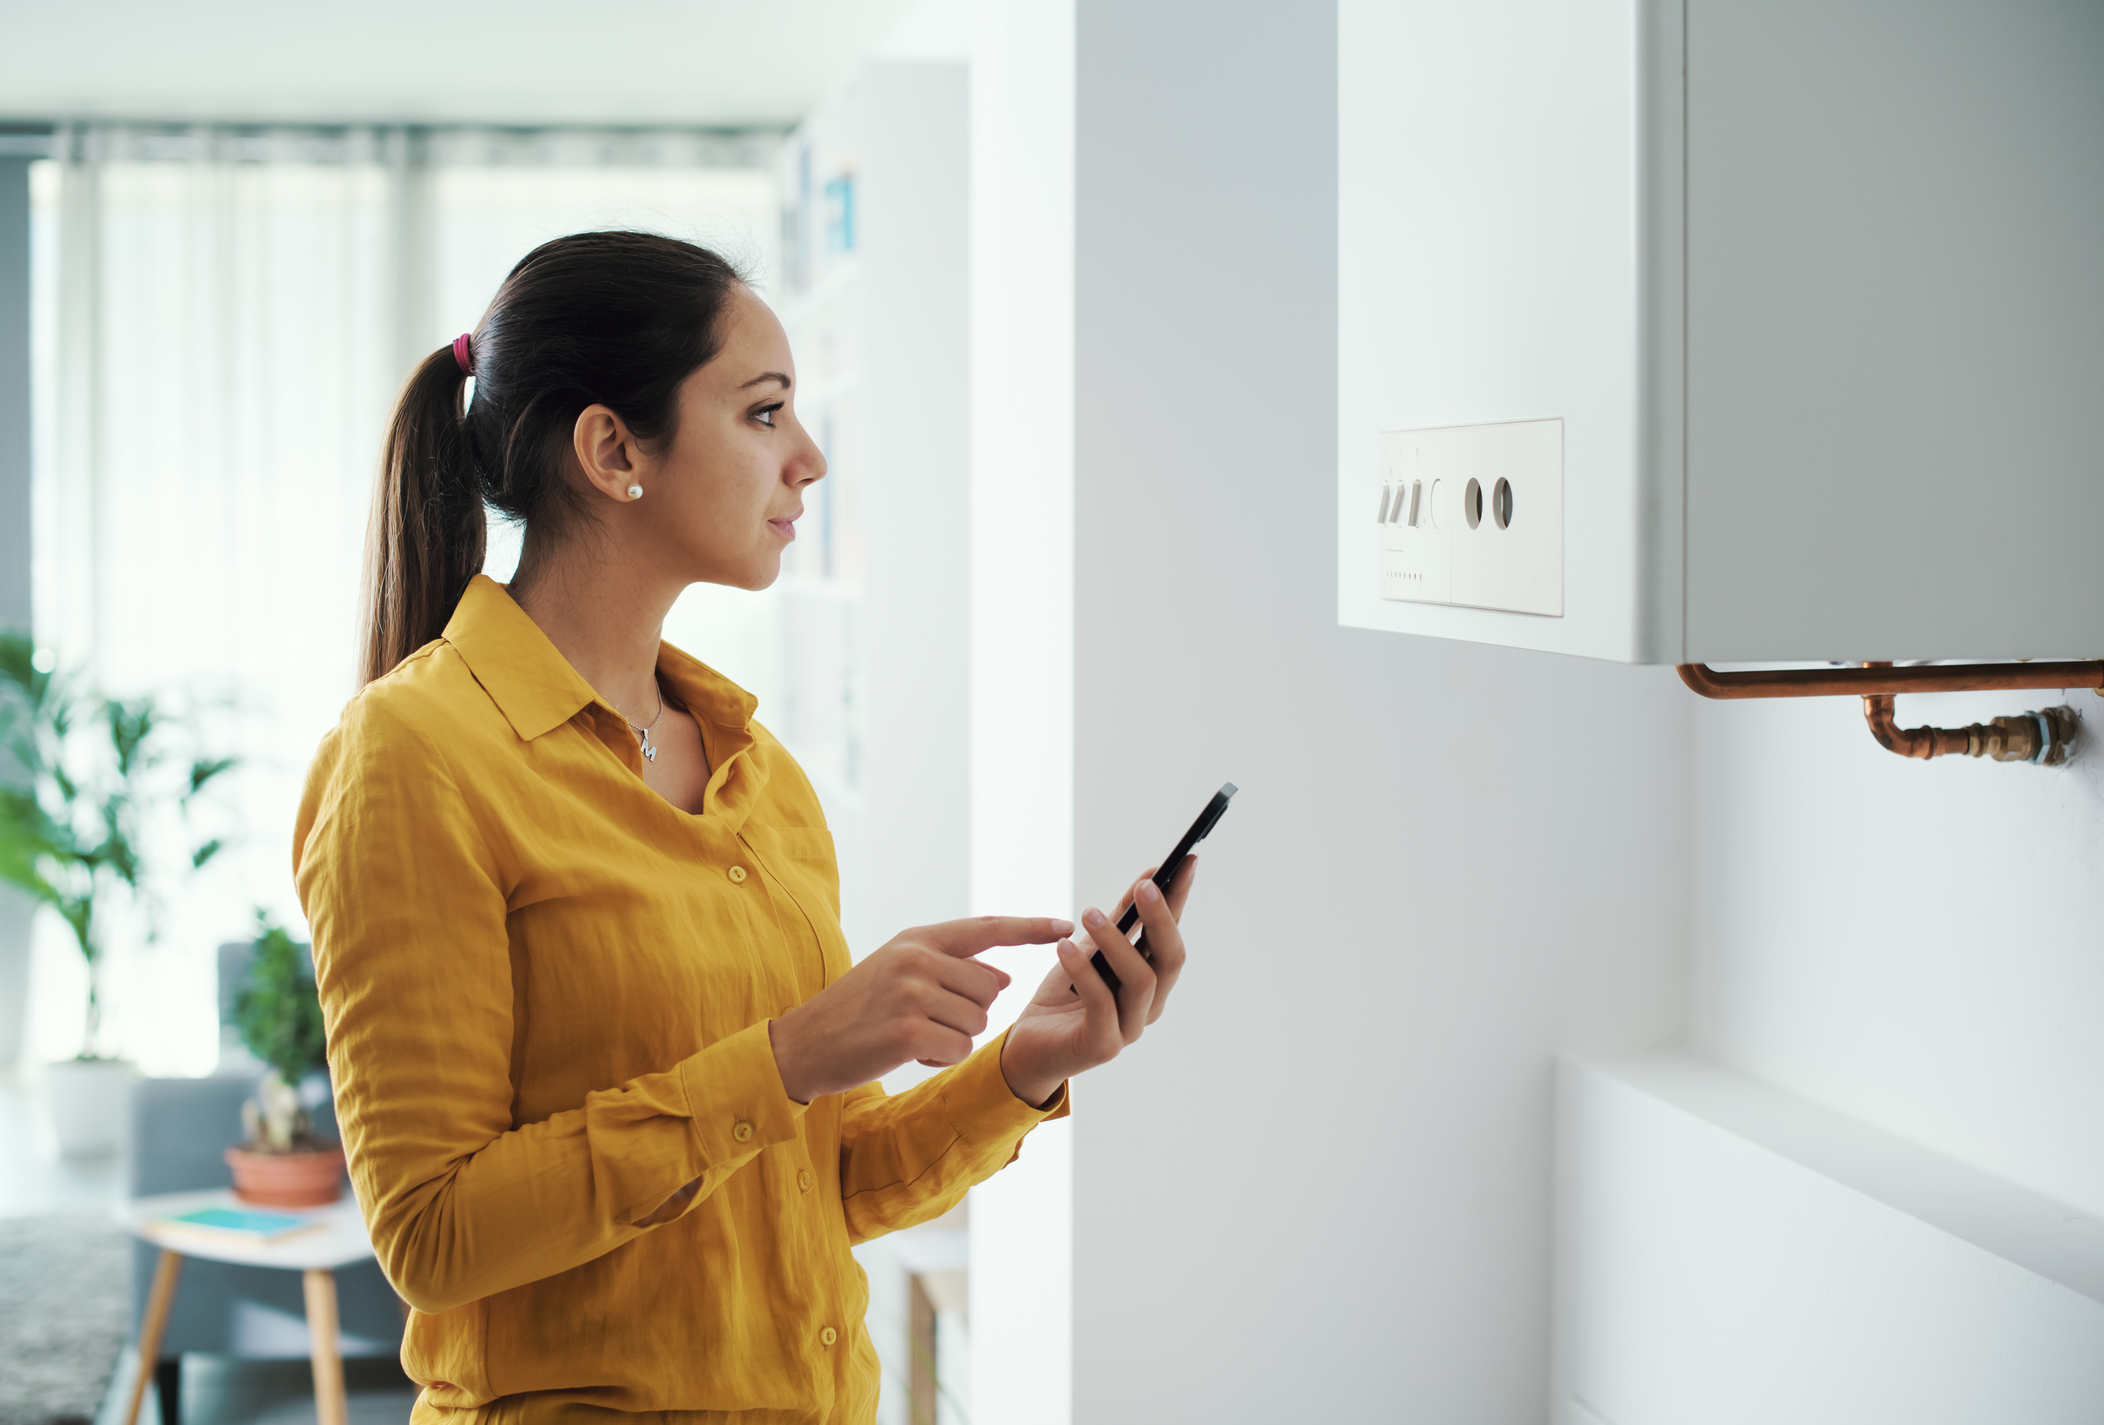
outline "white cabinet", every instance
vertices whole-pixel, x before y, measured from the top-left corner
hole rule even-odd
[[[2091,656],[2104,648],[2104,227],[2104,6],[2027,0],[1925,6],[1909,0],[1342,0],[1339,16],[1339,619],[1344,624],[1639,661]],[[1397,451],[1463,428],[1544,427],[1560,430],[1555,549],[1535,548],[1547,510],[1520,491],[1509,528],[1484,521],[1441,543],[1392,520]],[[1468,560],[1509,571],[1491,594],[1462,593]]]

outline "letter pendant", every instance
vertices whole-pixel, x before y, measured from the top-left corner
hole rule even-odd
[[[654,762],[657,755],[657,750],[651,743],[647,728],[638,731],[642,756],[647,760]]]

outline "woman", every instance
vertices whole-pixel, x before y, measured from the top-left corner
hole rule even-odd
[[[1136,888],[1150,963],[1093,910],[1080,948],[1063,920],[991,917],[908,930],[852,966],[839,926],[835,860],[818,801],[798,766],[753,718],[754,699],[659,638],[663,616],[689,583],[769,586],[823,458],[795,416],[794,366],[780,324],[721,258],[686,243],[640,234],[598,232],[548,242],[513,269],[476,331],[423,362],[394,413],[369,536],[365,685],[322,746],[307,781],[295,842],[297,884],[312,927],[340,1122],[357,1194],[387,1276],[411,1308],[404,1351],[422,1421],[601,1419],[643,1412],[681,1421],[869,1421],[879,1370],[861,1322],[867,1293],[850,1244],[938,1216],[1010,1160],[1036,1122],[1066,1113],[1066,1079],[1113,1056],[1155,1018],[1186,957],[1176,924],[1190,874],[1165,899],[1145,881]],[[973,957],[996,945],[1055,942],[1060,961],[1008,1033],[972,1053],[1006,975]],[[520,569],[508,588],[483,577],[485,501],[526,524]],[[949,1068],[909,1092],[887,1098],[875,1080],[910,1059]],[[1115,998],[1087,962],[1101,944],[1125,989]]]

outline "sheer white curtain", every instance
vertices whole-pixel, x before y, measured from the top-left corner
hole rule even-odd
[[[168,907],[160,945],[113,944],[109,1008],[124,1047],[150,1071],[203,1071],[217,1052],[211,950],[245,933],[259,904],[299,926],[289,875],[290,834],[304,766],[351,691],[358,570],[373,473],[388,403],[412,363],[474,323],[509,266],[540,240],[589,227],[643,227],[709,242],[742,261],[765,289],[774,268],[780,221],[770,138],[710,135],[78,127],[61,132],[54,160],[35,171],[36,599],[39,641],[114,693],[150,693],[203,706],[215,738],[245,761],[227,794],[243,830],[238,844]],[[58,926],[40,924],[33,964],[33,1053],[59,1058],[76,1048],[78,971]],[[711,611],[724,636],[714,656],[729,674],[765,684],[770,607],[752,601]],[[513,545],[493,529],[492,572],[507,573]]]

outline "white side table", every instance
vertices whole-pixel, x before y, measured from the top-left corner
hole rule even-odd
[[[158,1220],[208,1207],[247,1208],[227,1189],[136,1198],[117,1205],[113,1213],[122,1227],[161,1249],[138,1342],[139,1367],[122,1425],[135,1425],[186,1257],[302,1272],[319,1425],[347,1425],[334,1271],[375,1255],[355,1200],[348,1193],[334,1205],[312,1210],[273,1209],[316,1218],[322,1225],[269,1244],[219,1243],[190,1232],[161,1232]]]

